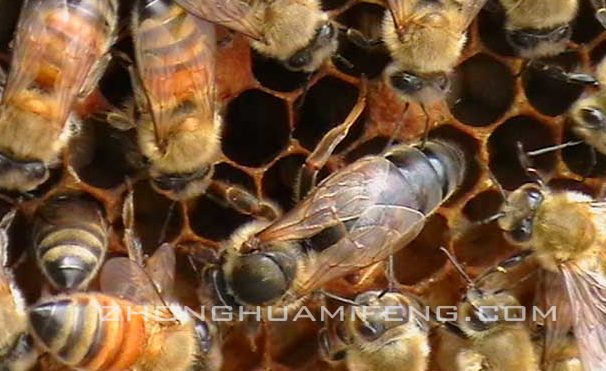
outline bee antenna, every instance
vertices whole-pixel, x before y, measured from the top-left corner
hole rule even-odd
[[[465,280],[470,287],[475,287],[475,283],[473,281],[465,271],[454,255],[449,252],[446,248],[442,246],[440,249],[447,257],[456,269],[458,272]]]
[[[532,166],[530,159],[524,149],[522,142],[520,140],[516,143],[518,158],[522,167],[527,175],[538,185],[542,188],[546,185],[542,178],[537,169]]]
[[[474,222],[473,225],[478,226],[480,226],[488,224],[505,216],[505,214],[504,212],[500,212],[483,219],[479,220]]]
[[[573,146],[579,145],[584,143],[584,141],[580,140],[578,141],[571,141],[563,143],[560,144],[542,148],[537,150],[526,152],[526,156],[532,157],[540,155]]]
[[[354,301],[350,299],[339,296],[328,292],[323,290],[319,290],[319,293],[329,298],[341,303],[352,306],[359,306],[359,304]]]

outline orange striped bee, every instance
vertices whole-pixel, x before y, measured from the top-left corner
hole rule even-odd
[[[14,47],[10,70],[0,105],[0,188],[22,192],[32,191],[49,177],[48,168],[55,165],[61,152],[78,128],[79,123],[72,110],[77,99],[86,97],[93,90],[109,59],[108,50],[114,40],[117,18],[117,0],[33,0],[25,2],[13,43]]]
[[[215,61],[216,37],[213,25],[192,16],[170,0],[140,0],[136,4],[132,17],[133,33],[135,47],[136,67],[130,70],[135,89],[136,117],[125,117],[120,112],[116,116],[117,121],[125,121],[127,126],[136,126],[139,150],[148,162],[148,169],[152,186],[158,191],[175,200],[188,199],[204,193],[209,185],[214,170],[213,165],[221,154],[220,135],[222,124],[215,98]],[[125,124],[117,123],[119,127]]]
[[[53,198],[42,206],[36,213],[33,235],[34,241],[34,253],[38,264],[44,274],[55,288],[62,289],[84,289],[97,274],[105,258],[108,242],[108,229],[102,211],[97,203],[80,195],[60,195]]]
[[[20,291],[15,285],[12,273],[7,265],[8,255],[8,237],[7,233],[15,214],[14,210],[4,216],[0,222],[0,370],[15,371],[22,371],[30,369],[37,357],[31,338],[27,333],[27,328],[26,309],[24,300],[21,295]]]
[[[220,369],[221,359],[215,329],[211,323],[193,316],[174,302],[164,300],[169,296],[174,277],[175,261],[174,250],[167,244],[163,244],[147,262],[145,268],[128,258],[115,258],[108,261],[101,272],[101,286],[103,293],[82,293],[45,298],[31,308],[28,314],[30,330],[41,347],[67,366],[83,370],[182,371],[191,370],[216,370]]]

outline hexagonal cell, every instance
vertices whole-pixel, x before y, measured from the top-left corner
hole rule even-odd
[[[11,41],[13,37],[13,32],[14,28],[17,23],[22,1],[2,1],[0,4],[0,50],[5,51],[9,50],[8,46]]]
[[[434,214],[426,219],[424,228],[420,235],[411,243],[408,246],[404,247],[394,255],[395,273],[398,282],[405,285],[414,285],[425,279],[429,278],[443,267],[446,261],[446,256],[440,251],[440,247],[448,245],[448,229],[446,219],[442,216],[438,214]]]
[[[293,135],[306,149],[313,151],[318,143],[326,133],[332,128],[342,123],[348,115],[356,103],[358,97],[359,91],[357,87],[334,77],[330,76],[323,79],[316,84],[306,93],[304,102],[300,110],[300,117],[296,125]],[[362,134],[365,114],[362,113],[337,151],[345,145],[358,137]]]
[[[253,217],[241,214],[229,207],[218,203],[218,202],[207,197],[202,197],[196,200],[195,206],[188,211],[190,221],[190,225],[195,234],[216,241],[226,240],[237,228],[245,223],[252,221]]]
[[[479,145],[476,139],[452,125],[445,124],[447,125],[442,125],[431,131],[429,134],[429,139],[440,139],[445,140],[457,145],[463,152],[467,161],[467,165],[463,182],[459,188],[450,198],[445,205],[447,205],[457,200],[474,188],[478,181],[480,173],[480,167],[476,159],[477,154],[479,150]]]
[[[472,126],[484,126],[492,123],[504,114],[512,104],[515,91],[515,80],[508,66],[485,54],[478,54],[465,61],[456,68],[452,78],[452,89],[447,98],[451,112],[459,121]]]
[[[573,33],[571,39],[574,42],[580,44],[584,44],[589,42],[599,36],[604,29],[602,25],[597,20],[595,16],[595,8],[590,4],[590,0],[579,0],[580,6],[578,14],[573,24]]]
[[[338,57],[333,59],[333,62],[339,70],[350,75],[359,76],[363,74],[370,79],[377,77],[381,74],[391,59],[387,50],[382,44],[368,48],[363,48],[355,44],[347,37],[341,37],[339,46],[338,55],[344,58],[347,62],[340,60]],[[385,12],[384,8],[376,4],[360,3],[347,10],[337,18],[338,22],[353,29],[361,32],[367,40],[380,40],[381,36],[381,23]],[[353,66],[348,66],[348,62]]]
[[[72,147],[70,163],[82,181],[93,186],[105,189],[109,189],[121,184],[126,177],[133,175],[136,171],[136,162],[142,159],[138,148],[134,129],[127,132],[114,129],[106,123],[91,121],[84,126],[82,142]]]
[[[245,166],[260,166],[270,161],[286,147],[289,137],[289,125],[287,108],[284,101],[258,90],[247,90],[229,103],[225,117],[222,144],[223,152],[234,161]]]
[[[492,216],[496,215],[504,201],[505,201],[499,191],[495,190],[488,190],[478,194],[466,203],[462,211],[463,215],[469,220],[473,222],[483,221]]]
[[[385,149],[389,142],[391,138],[383,137],[375,137],[356,147],[347,154],[346,159],[347,162],[350,163],[368,155],[374,155],[379,154]]]
[[[236,184],[242,186],[248,190],[254,192],[255,188],[255,184],[253,180],[250,175],[239,169],[232,166],[227,163],[221,163],[215,166],[215,170],[213,178],[219,180],[232,184]]]
[[[578,145],[569,147],[562,149],[562,159],[568,168],[575,173],[584,177],[598,177],[606,175],[606,155],[602,154],[594,149],[589,145],[583,143]],[[574,141],[578,141],[581,139],[571,132],[569,122],[567,122],[566,129],[564,136],[564,142]],[[595,162],[593,165],[591,160],[594,156]]]
[[[258,53],[253,50],[252,57],[252,72],[257,81],[262,85],[267,88],[282,92],[288,92],[296,90],[304,86],[311,77],[308,73],[291,71],[285,68],[281,63],[274,59],[266,57]]]
[[[130,74],[128,70],[124,65],[124,62],[117,58],[113,58],[108,65],[107,68],[99,82],[98,86],[101,93],[106,100],[115,107],[122,108],[127,101],[133,99],[133,93]],[[131,47],[129,45],[125,47]]]
[[[290,209],[295,205],[294,194],[294,189],[301,166],[304,162],[307,156],[300,154],[287,156],[282,158],[266,171],[263,177],[263,191],[265,196],[277,203],[285,211]]]
[[[479,13],[479,28],[480,38],[482,42],[487,48],[496,53],[505,56],[515,56],[516,53],[507,40],[504,27],[505,18],[505,14],[498,1],[491,2],[495,9],[483,10]]]
[[[349,0],[322,0],[321,2],[323,11],[324,10],[330,10],[337,9],[347,4]]]
[[[147,181],[143,181],[136,184],[134,188],[135,228],[138,235],[141,240],[145,253],[149,254],[153,253],[160,244],[172,240],[178,236],[183,226],[182,208],[179,204],[159,194],[153,190]]]
[[[495,130],[488,139],[489,163],[489,168],[502,186],[508,190],[512,190],[531,180],[523,168],[518,157],[517,143],[521,142],[525,151],[530,151],[554,145],[555,141],[553,131],[548,125],[529,116],[516,116],[506,121]],[[554,153],[550,152],[538,156],[532,157],[531,161],[534,167],[544,173],[550,173],[554,168],[556,159]]]
[[[485,225],[478,225],[472,226],[459,235],[454,242],[454,252],[461,263],[473,267],[489,267],[494,265],[515,253],[518,249],[508,244],[505,239],[502,232],[496,222]]]
[[[579,98],[584,89],[582,85],[569,83],[555,78],[548,73],[540,69],[535,67],[531,64],[524,72],[522,76],[522,82],[527,97],[530,103],[538,110],[546,115],[555,116],[565,113],[570,106]],[[565,52],[553,58],[540,59],[540,62],[558,67],[566,71],[575,71],[580,63],[578,54],[575,52]]]

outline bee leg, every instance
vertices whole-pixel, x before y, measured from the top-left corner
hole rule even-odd
[[[97,86],[99,81],[103,75],[112,57],[110,53],[108,53],[97,61],[95,63],[92,67],[83,85],[78,94],[78,97],[81,99],[88,97],[94,90]]]
[[[383,151],[383,154],[387,153],[389,150],[393,145],[395,141],[399,136],[401,127],[403,123],[404,119],[405,116],[410,106],[410,102],[407,101],[403,109],[400,120],[398,120],[392,133],[389,140],[386,145]]]
[[[280,216],[281,212],[277,206],[269,202],[261,200],[250,192],[241,187],[216,180],[212,180],[209,186],[207,195],[215,201],[228,206],[241,213],[269,220],[274,220]]]
[[[319,332],[318,337],[319,354],[321,358],[326,362],[330,364],[339,362],[344,360],[346,356],[347,347],[338,347],[330,336],[327,323]]]
[[[430,122],[430,116],[426,109],[425,105],[421,103],[421,107],[423,112],[425,116],[425,120],[423,136],[421,144],[421,148],[424,148],[427,142],[431,125]]]
[[[541,187],[545,187],[545,183],[542,178],[537,169],[533,167],[530,158],[524,150],[522,142],[518,141],[516,146],[517,151],[518,159],[523,169],[528,177],[534,182]]]
[[[123,205],[122,216],[124,227],[124,231],[123,242],[127,250],[129,258],[135,262],[140,266],[143,266],[143,252],[141,242],[136,234],[135,227],[134,202],[134,193],[131,187],[129,185],[129,191],[126,197]]]
[[[360,48],[365,49],[372,49],[377,47],[383,44],[383,42],[381,38],[374,39],[370,39],[366,37],[363,33],[358,30],[351,28],[347,28],[345,34],[348,40],[352,43]]]
[[[331,129],[320,141],[312,153],[308,156],[299,173],[296,180],[294,193],[296,201],[301,200],[315,185],[318,172],[323,168],[339,143],[346,137],[350,129],[364,110],[366,103],[366,81],[363,79],[357,102],[346,118],[343,123]]]

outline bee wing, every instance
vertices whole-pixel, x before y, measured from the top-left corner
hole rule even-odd
[[[561,264],[560,269],[563,275],[567,294],[570,302],[573,327],[584,371],[601,371],[606,370],[606,318],[606,279],[599,266],[588,268],[573,263]]]
[[[176,2],[192,14],[205,20],[222,26],[245,35],[253,39],[260,41],[264,41],[263,26],[262,20],[258,19],[252,6],[244,1],[238,0],[176,0]]]
[[[406,206],[406,202],[397,203],[393,198],[392,177],[397,170],[389,161],[376,156],[356,163],[322,182],[303,202],[259,234],[258,238],[262,241],[291,240],[305,240],[326,232],[337,236],[336,241],[317,254],[313,261],[313,266],[307,271],[297,290],[302,294],[312,291],[327,282],[355,270],[363,268],[385,259],[415,238],[424,225],[425,216],[415,209]]]
[[[186,101],[195,105],[209,116],[205,118],[213,121],[215,112],[215,62],[216,38],[214,25],[185,13],[181,22],[155,22],[153,18],[141,19],[136,15],[134,21],[134,35],[136,62],[141,84],[152,114],[156,132],[156,139],[162,141],[174,128],[170,126],[169,115],[175,110],[180,109],[179,104]],[[177,91],[180,96],[175,96]]]
[[[173,290],[172,289],[175,279],[176,258],[173,248],[167,243],[163,243],[156,251],[146,262],[145,270],[148,274],[152,281],[156,286],[162,297],[168,297]]]
[[[406,24],[409,19],[414,13],[414,7],[416,2],[414,2],[407,0],[387,0],[387,5],[393,19],[396,30],[403,30]]]
[[[463,32],[468,28],[471,23],[476,17],[479,12],[484,6],[487,0],[464,0],[462,5],[461,14],[461,18],[460,31]]]
[[[13,57],[2,101],[7,102],[40,79],[50,80],[51,86],[46,87],[50,95],[56,97],[56,121],[62,123],[66,120],[77,96],[86,83],[88,76],[99,57],[106,52],[107,40],[98,36],[90,27],[82,27],[74,30],[74,25],[81,24],[70,18],[79,16],[69,7],[82,5],[66,0],[28,0],[23,5],[20,18],[13,42]],[[51,64],[55,71],[54,76],[38,76],[42,62]],[[107,7],[107,12],[111,12],[109,2],[101,2],[100,7]]]
[[[102,292],[139,304],[147,304],[159,306],[164,305],[157,289],[146,271],[132,260],[122,257],[111,259],[105,263],[100,275],[100,286]]]
[[[569,335],[572,329],[572,316],[570,303],[566,291],[566,286],[564,278],[561,274],[550,272],[543,270],[539,281],[540,289],[543,294],[540,303],[542,312],[545,313],[552,308],[556,308],[556,318],[554,319],[551,315],[544,319],[545,334],[543,352],[544,369],[550,371],[555,367],[553,360],[557,360],[557,356],[563,348],[567,346]]]

